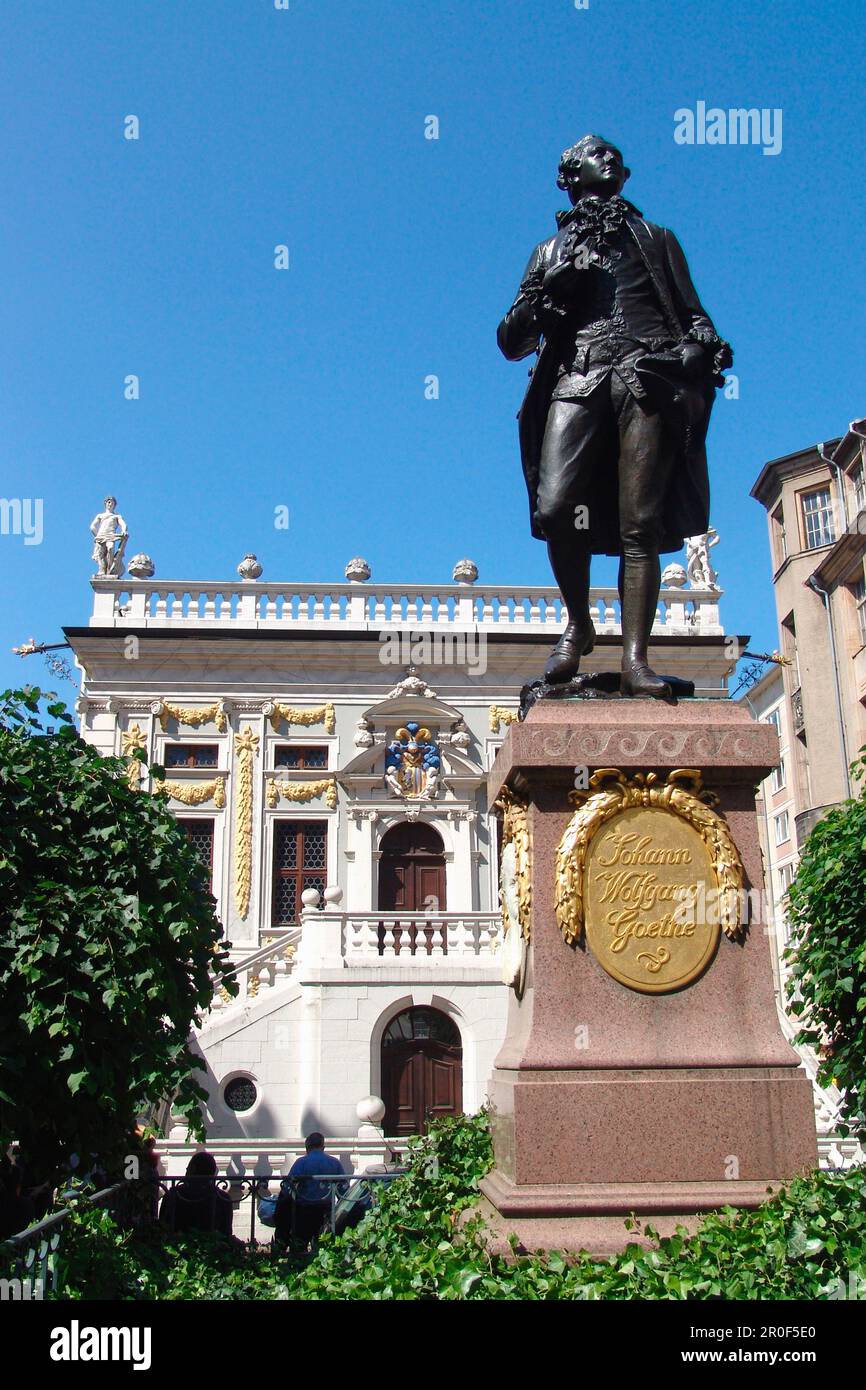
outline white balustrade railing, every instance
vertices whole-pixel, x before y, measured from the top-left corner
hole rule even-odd
[[[219,1011],[240,1004],[246,1004],[257,997],[261,991],[269,989],[286,979],[292,972],[300,936],[300,927],[279,932],[276,928],[261,947],[234,961],[228,975],[237,981],[239,987],[237,996],[229,995],[223,982],[214,981],[214,994],[210,1012]]]
[[[237,629],[328,630],[384,630],[395,628],[429,631],[534,631],[556,634],[564,626],[565,618],[560,592],[553,586],[437,585],[400,585],[348,583],[297,585],[257,581],[203,582],[93,578],[94,602],[91,627],[232,627]],[[685,588],[662,588],[655,624],[657,633],[721,635],[719,619],[719,591]],[[591,589],[591,613],[598,632],[619,633],[620,603],[616,588],[600,587]]]
[[[348,967],[366,967],[379,965],[428,966],[447,960],[452,963],[490,965],[499,943],[501,921],[498,913],[480,912],[430,915],[393,912],[375,912],[365,914],[347,913],[343,930],[343,954]]]

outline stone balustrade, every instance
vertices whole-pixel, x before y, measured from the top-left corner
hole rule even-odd
[[[300,936],[300,927],[285,931],[274,929],[273,933],[268,935],[261,948],[234,960],[230,974],[238,982],[239,990],[237,996],[231,996],[221,982],[218,987],[216,981],[211,1010],[217,1012],[233,1005],[246,1004],[257,997],[262,990],[270,989],[287,978],[292,972]]]
[[[347,966],[428,966],[447,959],[452,963],[490,965],[499,943],[501,920],[498,913],[486,912],[439,914],[435,916],[417,915],[395,912],[376,912],[367,914],[347,914],[343,934],[344,955]]]
[[[440,962],[491,967],[500,942],[501,920],[497,912],[444,913],[432,916],[394,912],[347,913],[333,907],[320,910],[317,890],[306,890],[302,927],[269,934],[262,947],[246,954],[235,953],[231,973],[239,985],[238,995],[232,996],[216,982],[210,1017],[236,1005],[243,1007],[290,977],[303,980],[307,969],[327,965],[350,969],[365,969],[398,964],[402,967],[430,966]]]
[[[542,636],[559,632],[566,623],[560,592],[553,586],[439,585],[401,585],[345,583],[293,585],[254,581],[208,582],[93,578],[94,602],[91,627],[186,629],[280,630],[381,631],[389,628],[485,632],[536,631]],[[685,588],[662,588],[654,627],[658,635],[720,635],[719,591]],[[620,601],[615,587],[595,587],[590,591],[593,622],[600,633],[620,632]]]

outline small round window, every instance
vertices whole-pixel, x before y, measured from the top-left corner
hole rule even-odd
[[[257,1099],[257,1089],[253,1081],[247,1077],[236,1077],[229,1081],[224,1088],[224,1102],[227,1108],[236,1112],[246,1112],[253,1108]]]

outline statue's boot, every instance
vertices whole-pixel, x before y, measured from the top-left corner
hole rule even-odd
[[[564,684],[578,673],[581,658],[592,650],[595,642],[595,632],[589,611],[589,582],[591,555],[588,545],[581,542],[572,534],[552,536],[548,541],[548,552],[552,569],[565,602],[569,620],[564,632],[554,648],[545,666],[544,679],[549,684]]]
[[[647,654],[649,638],[657,606],[660,584],[660,566],[657,552],[627,552],[620,563],[619,589],[621,602],[623,647],[620,684],[621,694],[625,696],[647,696],[662,699],[672,698],[672,687],[649,667]]]
[[[578,673],[581,657],[592,651],[595,643],[595,629],[588,615],[585,623],[569,622],[547,661],[544,672],[544,678],[547,683],[558,684],[566,682]]]

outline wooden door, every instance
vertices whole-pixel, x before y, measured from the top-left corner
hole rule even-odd
[[[392,828],[382,839],[379,866],[379,908],[384,911],[399,911],[408,914],[438,914],[446,912],[445,860],[441,838],[430,825],[405,823]]]
[[[458,1030],[448,1016],[430,1008],[414,1008],[405,1011],[390,1024],[383,1038],[382,1051],[382,1096],[386,1106],[384,1124],[386,1135],[424,1134],[430,1120],[443,1116],[454,1116],[462,1113],[462,1049]]]

